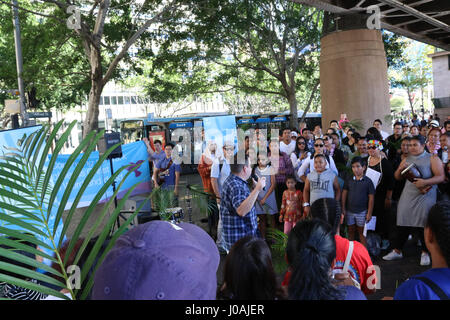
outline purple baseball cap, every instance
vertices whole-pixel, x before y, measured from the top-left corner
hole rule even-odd
[[[117,241],[95,274],[92,299],[97,300],[216,300],[217,280],[216,274],[220,259],[219,253],[214,241],[205,231],[196,225],[185,223],[175,224],[165,221],[155,220],[137,226],[122,235]]]

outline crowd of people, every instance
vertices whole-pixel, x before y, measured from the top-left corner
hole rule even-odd
[[[393,299],[445,299],[450,297],[450,167],[448,161],[448,147],[450,143],[450,119],[441,126],[435,119],[418,127],[416,123],[394,122],[392,136],[384,132],[381,120],[377,119],[364,134],[344,122],[332,121],[324,134],[319,124],[313,128],[283,129],[279,137],[266,138],[261,130],[255,129],[256,145],[245,142],[245,162],[239,163],[235,142],[225,142],[220,153],[215,143],[207,142],[198,167],[205,192],[209,194],[214,213],[219,214],[215,238],[193,224],[152,221],[136,226],[121,236],[96,272],[91,299],[153,299],[298,300],[363,300],[376,291],[378,281],[369,239],[379,239],[379,246],[389,253],[381,257],[385,260],[403,259],[402,250],[410,235],[419,239],[422,249],[420,265],[432,267],[422,274],[411,278],[398,287]],[[153,166],[153,182],[156,187],[171,188],[178,195],[180,166],[172,160],[173,144],[154,141],[155,151],[151,148],[148,140],[144,138]],[[277,283],[267,232],[268,227],[278,228],[287,235],[286,260],[288,267],[281,285]],[[19,288],[0,282],[0,297],[17,297]],[[217,272],[221,254],[225,256],[224,283],[217,288]],[[25,291],[22,296],[35,299],[44,298],[32,291]],[[367,230],[370,222],[375,222],[374,230]]]
[[[312,206],[322,199],[335,200],[339,216],[346,225],[345,232],[345,243],[338,248],[333,268],[344,270],[351,280],[359,285],[363,293],[370,294],[373,290],[376,280],[371,259],[385,250],[381,258],[388,261],[402,259],[402,248],[410,236],[415,236],[422,249],[418,263],[422,266],[432,265],[432,259],[424,238],[424,231],[431,208],[439,201],[450,200],[450,168],[448,162],[448,147],[450,143],[450,120],[445,121],[442,128],[436,119],[417,125],[416,116],[411,123],[396,121],[393,126],[393,134],[385,133],[381,119],[376,119],[368,130],[360,133],[345,122],[332,121],[324,134],[320,125],[300,130],[285,128],[277,138],[265,139],[261,130],[255,129],[256,146],[249,143],[253,139],[246,139],[245,148],[247,157],[245,164],[238,164],[234,144],[225,145],[222,158],[210,157],[211,153],[206,151],[203,156],[210,159],[212,176],[199,170],[205,187],[210,179],[217,185],[212,194],[217,203],[217,210],[220,215],[217,236],[217,245],[221,253],[231,255],[234,244],[245,238],[260,238],[270,244],[270,239],[266,239],[267,227],[278,227],[291,238],[296,225],[305,223],[313,219]],[[364,268],[352,262],[352,254],[362,254],[358,262],[364,261]],[[351,262],[343,269],[348,254]],[[366,282],[368,276],[373,283],[368,286]],[[289,284],[290,274],[283,283]],[[378,246],[380,250],[371,250],[373,246]],[[252,155],[257,157],[255,161],[251,161]],[[375,226],[368,231],[369,225]]]

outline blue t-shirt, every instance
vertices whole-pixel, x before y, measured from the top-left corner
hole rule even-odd
[[[440,300],[437,294],[426,284],[422,281],[414,278],[414,276],[409,279],[400,285],[397,289],[394,296],[394,300]],[[425,277],[432,281],[439,287],[450,297],[450,268],[434,268],[416,276]]]
[[[348,191],[346,202],[347,210],[353,213],[360,213],[368,210],[368,201],[369,195],[375,195],[375,189],[373,183],[371,179],[365,176],[364,176],[358,181],[354,176],[346,180],[344,184],[343,189]]]
[[[367,300],[367,298],[363,292],[359,289],[353,286],[349,286],[345,285],[347,286],[340,286],[340,289],[344,291],[345,293],[345,298],[342,300]]]
[[[164,182],[161,187],[165,189],[171,187],[175,185],[175,172],[181,172],[181,168],[179,164],[175,164],[175,162],[172,162],[172,163],[169,169],[168,168],[169,175],[165,177]],[[172,158],[165,158],[160,161],[156,163],[155,168],[163,170],[167,167],[171,159]]]
[[[149,160],[152,161],[154,161],[155,164],[161,161],[166,158],[166,154],[165,154],[164,150],[160,150],[162,151],[158,153],[156,152],[154,152],[150,157],[149,155]]]

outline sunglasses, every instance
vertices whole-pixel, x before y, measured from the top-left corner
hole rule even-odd
[[[298,142],[298,145],[306,145],[305,142]]]
[[[324,147],[324,145],[322,144],[314,144],[315,147]]]
[[[377,149],[377,147],[375,146],[368,146],[368,149]]]

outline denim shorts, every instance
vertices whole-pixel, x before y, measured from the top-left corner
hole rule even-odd
[[[364,211],[359,213],[355,213],[348,211],[347,211],[345,216],[347,224],[348,225],[350,226],[355,224],[355,222],[358,227],[364,227],[366,221],[366,217],[367,211]]]

